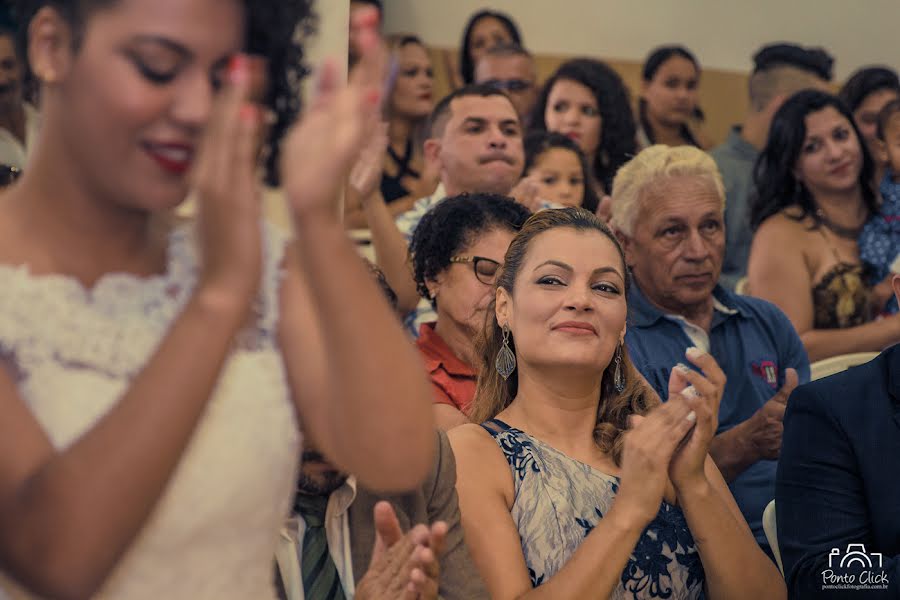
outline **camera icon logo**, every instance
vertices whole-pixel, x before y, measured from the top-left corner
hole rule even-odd
[[[858,543],[852,543],[847,545],[847,549],[843,552],[838,548],[834,548],[830,551],[828,564],[830,568],[838,567],[843,569],[855,566],[865,569],[882,568],[883,556],[881,553],[867,553],[864,544]]]

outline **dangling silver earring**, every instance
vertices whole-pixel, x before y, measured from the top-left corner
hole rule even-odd
[[[616,349],[614,357],[615,366],[613,379],[614,387],[617,393],[620,394],[625,390],[626,384],[625,377],[622,366],[623,346],[620,344]]]
[[[502,325],[502,334],[503,336],[501,348],[498,353],[495,362],[495,367],[497,371],[504,380],[507,380],[516,368],[516,358],[509,345],[509,337],[510,331],[508,325]]]

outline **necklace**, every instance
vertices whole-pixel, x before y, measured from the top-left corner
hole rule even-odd
[[[845,239],[856,240],[859,236],[865,224],[865,219],[862,225],[855,227],[848,227],[835,223],[829,219],[821,208],[817,208],[815,212],[815,218],[818,223],[823,225],[836,235]]]

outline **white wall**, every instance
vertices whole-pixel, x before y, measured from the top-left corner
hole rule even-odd
[[[835,58],[835,77],[840,81],[858,67],[874,63],[886,64],[900,70],[900,0],[487,0],[384,0],[386,7],[385,23],[388,32],[416,32],[429,44],[441,47],[458,46],[468,15],[485,6],[507,12],[518,22],[528,49],[540,54],[587,55],[641,61],[652,47],[665,43],[682,43],[691,48],[705,67],[747,72],[752,66],[750,58],[757,48],[769,42],[785,40],[807,45],[823,45]]]

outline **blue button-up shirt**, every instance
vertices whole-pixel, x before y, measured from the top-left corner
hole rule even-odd
[[[719,411],[719,423],[717,434],[728,430],[748,419],[780,389],[784,380],[783,373],[786,368],[796,368],[801,383],[808,382],[810,375],[810,366],[804,346],[788,318],[774,305],[761,299],[736,295],[717,285],[713,293],[716,306],[708,336],[708,350],[725,373],[727,380]],[[628,299],[629,309],[626,343],[633,362],[663,400],[667,400],[669,375],[673,366],[679,363],[689,364],[684,355],[686,348],[697,345],[698,328],[673,315],[668,315],[650,303],[635,283],[630,290]],[[762,514],[768,502],[774,498],[774,486],[777,461],[760,459],[728,484],[736,501],[760,545],[768,549],[762,526]]]

